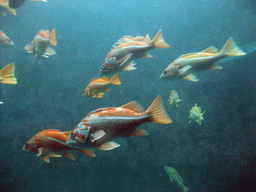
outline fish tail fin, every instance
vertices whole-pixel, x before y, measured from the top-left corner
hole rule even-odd
[[[166,112],[163,105],[160,94],[153,102],[149,108],[147,109],[145,113],[151,113],[152,115],[152,119],[153,119],[152,121],[157,123],[168,124],[172,122],[172,121]]]
[[[95,157],[96,156],[93,150],[82,150],[81,152],[90,157]]]
[[[246,54],[246,53],[239,49],[236,44],[233,38],[231,38],[233,37],[229,38],[223,47],[221,51],[221,53],[223,53],[227,55],[228,56],[241,56]]]
[[[117,73],[110,79],[110,83],[111,82],[115,85],[120,85],[121,83],[118,76],[118,73]]]
[[[1,81],[2,83],[9,84],[17,84],[17,80],[14,74],[14,72],[15,68],[14,63],[12,63],[8,65],[3,68],[0,72],[1,78],[2,78]]]
[[[49,36],[50,40],[50,44],[53,46],[56,46],[57,45],[56,36],[56,32],[55,27],[51,32]]]
[[[153,44],[154,48],[162,49],[164,48],[168,48],[170,47],[164,40],[160,29],[157,34],[155,36],[151,42]]]
[[[37,1],[48,2],[47,0],[28,0],[31,1]]]

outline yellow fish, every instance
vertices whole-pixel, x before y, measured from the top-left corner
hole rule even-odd
[[[118,74],[116,74],[109,80],[110,79],[106,76],[102,77],[101,79],[99,78],[95,78],[91,80],[91,81],[86,88],[83,93],[83,96],[89,96],[98,98],[102,98],[104,96],[104,92],[109,91],[111,90],[108,87],[112,85],[120,85],[121,83],[118,77]]]
[[[194,120],[201,125],[203,119],[203,115],[205,112],[205,110],[202,114],[201,112],[201,108],[197,106],[196,102],[195,105],[195,107],[194,105],[190,111],[190,116],[188,117],[192,119],[188,122],[190,123],[193,119]]]
[[[218,48],[216,48],[212,46],[201,52],[195,53],[191,53],[183,55],[179,57],[170,64],[162,73],[160,77],[160,78],[164,78],[175,79],[183,78],[190,81],[199,81],[193,73],[207,70],[211,69],[214,70],[218,70],[223,68],[215,63],[218,61],[224,58],[234,56],[241,56],[247,54],[241,50],[237,47],[235,41],[231,38],[230,37],[219,53],[217,49]]]
[[[12,63],[6,66],[2,69],[0,71],[0,83],[9,84],[17,84],[17,80],[14,74],[15,67],[14,63]]]
[[[180,187],[183,189],[183,192],[186,192],[190,190],[183,184],[183,180],[179,175],[178,173],[174,168],[165,166],[166,167],[164,167],[167,173],[168,174],[171,181],[172,183],[173,179],[178,185]]]
[[[8,11],[14,15],[16,16],[16,12],[15,9],[10,8],[8,2],[8,0],[0,0],[0,16],[1,14],[5,16],[6,16],[6,13],[4,12]]]
[[[168,100],[170,103],[170,105],[174,104],[178,107],[177,103],[183,100],[182,98],[180,101],[178,93],[174,90],[171,90],[171,92]]]

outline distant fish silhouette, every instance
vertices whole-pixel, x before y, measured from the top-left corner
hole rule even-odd
[[[9,4],[10,8],[14,8],[14,9],[19,7],[24,4],[24,2],[27,0],[9,0]],[[47,0],[28,0],[31,1],[40,1],[47,2]]]

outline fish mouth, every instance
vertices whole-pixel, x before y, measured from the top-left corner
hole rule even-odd
[[[30,151],[28,150],[24,147],[23,146],[22,150],[28,152]]]

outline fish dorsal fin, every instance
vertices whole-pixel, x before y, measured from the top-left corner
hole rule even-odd
[[[122,106],[122,108],[127,109],[134,111],[138,113],[141,113],[143,110],[142,106],[137,103],[138,102],[132,101]]]
[[[209,47],[203,51],[201,52],[206,53],[218,53],[218,51],[216,47],[212,46],[210,47]]]
[[[100,79],[102,80],[109,81],[109,78],[106,76],[105,76]]]
[[[93,82],[100,79],[101,78],[94,78],[89,82]]]
[[[56,32],[55,27],[51,32],[49,36],[50,40],[50,44],[53,46],[56,46],[57,45],[56,36]]]
[[[145,38],[148,42],[149,44],[151,41],[151,39],[149,35],[147,34],[145,37]]]

